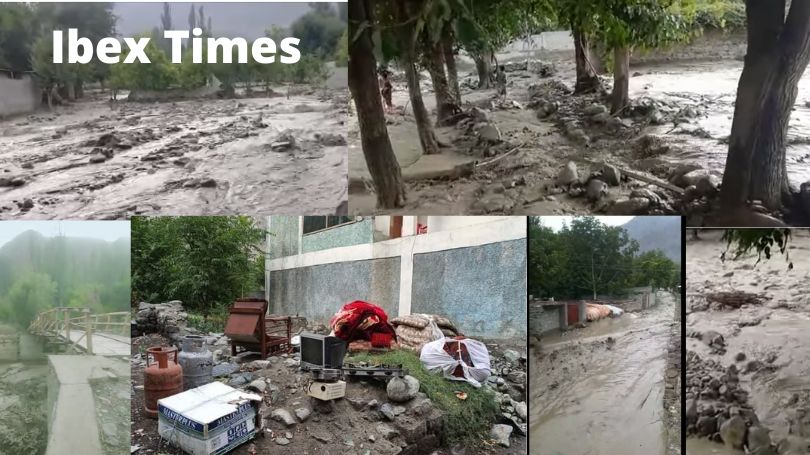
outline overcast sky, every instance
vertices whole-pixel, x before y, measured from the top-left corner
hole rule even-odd
[[[203,4],[205,17],[212,17],[212,25],[214,37],[242,37],[248,39],[254,39],[264,35],[264,31],[274,25],[286,27],[309,10],[308,2],[292,3],[276,3],[272,2],[254,3],[196,3],[195,8]],[[114,4],[114,13],[118,16],[117,31],[123,37],[133,36],[150,31],[156,26],[160,26],[163,3],[122,2]],[[191,2],[169,2],[173,28],[180,30],[188,30],[188,19]]]
[[[540,218],[542,225],[549,227],[556,232],[562,229],[563,223],[570,225],[571,221],[576,217],[570,216],[541,216]],[[634,216],[595,216],[595,218],[604,224],[611,226],[618,226],[623,225],[630,221]]]
[[[96,238],[111,241],[130,237],[130,223],[126,221],[1,221],[0,226],[0,247],[24,232],[30,230],[35,230],[48,237],[54,237],[61,233],[68,237]]]

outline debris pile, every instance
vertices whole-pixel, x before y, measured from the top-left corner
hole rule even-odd
[[[148,334],[157,333],[163,335],[172,340],[173,344],[180,345],[181,338],[190,332],[186,324],[186,320],[188,316],[184,309],[181,301],[176,300],[164,303],[154,304],[143,302],[139,303],[132,334],[133,337],[139,336],[143,334]]]

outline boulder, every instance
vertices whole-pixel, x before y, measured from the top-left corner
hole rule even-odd
[[[298,408],[294,410],[294,413],[296,417],[300,422],[304,422],[308,419],[311,414],[311,410],[309,408],[303,407],[302,408]]]
[[[493,440],[499,445],[505,447],[510,447],[510,439],[509,439],[513,429],[512,426],[503,424],[497,424],[492,427],[490,435]]]
[[[566,186],[578,181],[578,173],[576,163],[569,161],[564,167],[558,175],[556,181],[557,185],[562,186]]]
[[[410,375],[406,375],[405,377],[401,378],[396,377],[391,379],[388,383],[386,389],[389,400],[396,403],[401,403],[406,402],[414,398],[419,391],[420,384],[418,380]]]
[[[721,426],[719,430],[720,435],[725,445],[730,446],[736,449],[742,449],[746,438],[746,432],[747,428],[744,419],[738,415],[732,417],[724,422]]]
[[[598,201],[608,194],[608,185],[601,180],[597,179],[593,179],[588,182],[586,189],[586,196],[589,201],[594,202]]]
[[[621,181],[621,174],[619,170],[614,166],[608,164],[604,164],[602,170],[602,177],[604,181],[608,184],[612,186],[616,186],[620,185]]]
[[[648,198],[632,197],[633,198],[618,201],[607,209],[607,214],[612,215],[636,215],[643,214],[649,207],[651,202]]]
[[[296,421],[290,413],[290,412],[282,408],[274,409],[270,415],[270,419],[280,422],[288,427],[295,425]]]

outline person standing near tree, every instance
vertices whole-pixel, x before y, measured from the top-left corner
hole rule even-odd
[[[507,82],[505,72],[505,67],[501,64],[498,68],[496,76],[496,83],[497,93],[500,101],[504,102],[506,98],[506,86]]]
[[[392,99],[392,95],[393,87],[390,80],[390,74],[388,70],[383,69],[381,73],[381,77],[379,82],[380,86],[380,91],[386,107],[386,112],[391,112],[393,106]]]

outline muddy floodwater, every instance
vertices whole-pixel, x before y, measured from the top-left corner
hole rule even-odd
[[[788,437],[795,441],[810,441],[810,361],[810,250],[810,231],[794,229],[787,259],[779,254],[757,263],[756,254],[724,263],[719,259],[726,247],[720,239],[722,231],[713,232],[701,231],[699,240],[689,240],[686,250],[687,270],[687,350],[698,355],[703,362],[715,362],[721,372],[733,367],[739,371],[739,386],[747,402],[761,425],[770,430],[771,441],[776,444]],[[758,296],[758,301],[738,307],[720,306],[706,296],[729,292],[747,293]],[[727,450],[705,438],[688,440],[687,449],[690,455],[741,453]],[[697,403],[697,415],[702,417],[708,404],[703,390]],[[725,405],[722,395],[713,400],[714,409],[722,409]],[[693,369],[687,362],[687,379]],[[686,400],[696,397],[690,392]],[[790,270],[788,260],[794,265]]]
[[[669,294],[659,293],[660,304],[650,309],[592,323],[586,329],[570,331],[563,336],[543,337],[539,351],[532,354],[530,425],[531,437],[531,452],[543,455],[562,455],[567,454],[590,455],[624,454],[629,455],[662,455],[666,453],[667,428],[664,419],[664,376],[667,365],[667,349],[674,312],[675,299]]]
[[[672,123],[651,129],[652,132],[670,137],[675,142],[682,142],[686,144],[680,154],[668,157],[676,162],[696,162],[721,175],[724,169],[728,147],[727,139],[730,135],[739,78],[742,71],[742,62],[736,61],[715,62],[670,64],[642,67],[637,75],[630,80],[631,97],[650,97],[654,99],[675,103],[684,109],[693,108],[699,114],[693,122],[676,125]],[[810,104],[810,74],[806,73],[799,82],[798,98],[790,119],[788,135],[787,169],[791,182],[798,184],[810,180]]]
[[[346,199],[347,149],[345,139],[346,93],[226,100],[215,99],[152,103],[114,102],[103,100],[100,94],[64,107],[0,121],[0,218],[102,218],[109,219],[140,215],[245,214],[292,213],[331,214]]]

